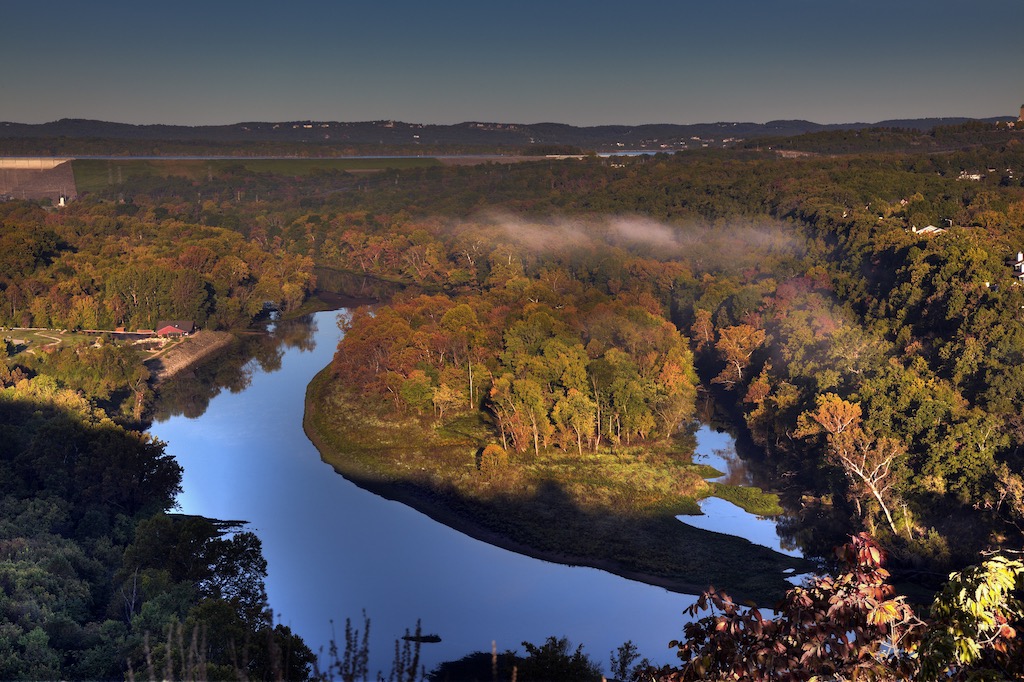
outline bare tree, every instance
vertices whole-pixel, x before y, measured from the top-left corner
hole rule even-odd
[[[898,532],[886,500],[892,498],[892,490],[897,478],[898,461],[906,454],[906,448],[899,440],[888,437],[874,438],[862,429],[857,427],[840,435],[829,437],[830,457],[841,466],[851,485],[851,491],[858,500],[867,492],[876,500],[894,534]]]

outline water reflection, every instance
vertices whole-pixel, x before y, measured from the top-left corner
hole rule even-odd
[[[722,472],[722,476],[708,480],[727,484],[753,486],[779,491],[781,505],[785,511],[782,515],[762,520],[725,501],[712,497],[700,504],[706,516],[681,516],[677,518],[691,526],[746,538],[750,541],[789,555],[818,559],[832,556],[834,548],[846,540],[849,530],[843,516],[821,500],[804,496],[803,489],[793,483],[793,479],[780,479],[762,450],[748,438],[731,432],[718,406],[710,396],[704,393],[698,403],[698,413],[704,425],[697,432],[697,446],[693,459],[695,463],[707,464]]]
[[[812,557],[831,557],[836,546],[849,537],[849,529],[843,519],[830,507],[813,501],[804,505],[798,502],[789,509],[785,515],[777,519],[777,531],[782,542],[791,546],[798,546],[802,548],[805,556]]]
[[[218,353],[216,357],[181,372],[162,384],[153,407],[152,418],[159,423],[175,416],[182,416],[193,419],[203,416],[212,399],[225,390],[234,394],[241,393],[250,387],[254,371],[277,372],[282,368],[282,360],[286,350],[312,351],[316,344],[315,335],[318,330],[316,318],[311,314],[293,319],[268,321],[266,328],[252,330],[238,334],[235,342]]]
[[[761,545],[790,556],[802,557],[803,553],[799,547],[786,542],[777,530],[777,517],[762,517],[750,513],[730,502],[716,497],[707,497],[699,503],[703,515],[688,515],[676,517],[690,526],[706,530],[744,538],[755,544]]]
[[[740,537],[790,556],[803,557],[803,552],[793,536],[784,536],[779,527],[785,515],[774,517],[762,517],[749,513],[731,502],[715,497],[708,497],[698,503],[703,515],[681,515],[677,517],[682,522],[699,529]],[[722,473],[719,477],[707,479],[719,483],[742,486],[752,486],[758,483],[753,472],[737,452],[735,439],[728,433],[714,429],[706,424],[701,426],[696,435],[697,445],[693,458],[694,463],[710,465]]]
[[[697,434],[697,445],[692,462],[699,464],[707,464],[722,472],[721,476],[707,479],[716,482],[733,485],[747,486],[754,485],[754,474],[748,467],[746,461],[740,458],[736,451],[735,440],[731,435],[723,431],[715,430],[711,427],[706,425],[700,428]]]
[[[608,653],[630,638],[658,664],[675,660],[666,642],[680,635],[684,610],[695,598],[628,580],[594,569],[546,563],[479,542],[435,522],[409,507],[371,494],[334,473],[305,436],[301,428],[306,384],[330,361],[340,336],[335,313],[321,313],[312,318],[276,326],[270,334],[241,339],[240,347],[196,373],[161,410],[165,418],[151,429],[185,468],[181,511],[218,518],[246,520],[262,541],[268,564],[267,592],[274,610],[315,649],[326,645],[333,631],[342,635],[344,618],[358,620],[364,608],[372,619],[370,671],[389,670],[395,638],[422,618],[424,631],[438,633],[444,641],[424,647],[423,663],[428,668],[474,651],[489,651],[493,639],[500,649],[522,649],[521,641],[542,642],[548,635],[568,636],[601,663],[607,663]],[[186,409],[204,414],[200,419],[185,419]],[[209,374],[213,382],[208,387],[200,377]]]

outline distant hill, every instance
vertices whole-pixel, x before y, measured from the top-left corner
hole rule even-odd
[[[690,142],[736,138],[790,136],[811,132],[879,127],[895,127],[925,130],[941,125],[950,125],[972,121],[966,117],[894,120],[872,123],[821,124],[800,120],[783,120],[764,123],[737,122],[694,124],[673,124],[613,125],[582,127],[556,123],[529,124],[470,122],[447,125],[418,124],[394,121],[343,122],[294,121],[284,122],[247,122],[218,126],[139,125],[80,119],[65,119],[43,124],[0,123],[0,137],[21,138],[100,138],[126,140],[167,140],[221,142],[252,142],[271,141],[315,143],[392,144],[477,144],[518,146],[558,144],[613,148],[620,144],[636,149],[653,143]],[[987,119],[995,122],[1009,117]]]
[[[0,155],[41,154],[103,154],[158,155],[218,152],[261,154],[283,153],[337,155],[387,149],[389,153],[430,154],[509,150],[521,153],[532,148],[558,146],[603,152],[619,150],[676,150],[727,146],[757,138],[782,138],[811,133],[882,127],[922,130],[979,120],[964,118],[928,118],[824,125],[802,120],[783,120],[764,123],[736,122],[689,124],[608,125],[583,127],[556,123],[532,124],[469,122],[447,125],[414,124],[397,121],[340,122],[303,121],[275,122],[247,122],[216,126],[137,125],[82,119],[65,119],[43,124],[0,123]],[[996,117],[982,121],[1012,120],[1016,117]]]

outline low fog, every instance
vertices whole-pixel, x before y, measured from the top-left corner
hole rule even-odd
[[[785,223],[761,220],[747,222],[737,221],[710,224],[705,222],[667,223],[640,216],[599,216],[534,218],[491,212],[473,221],[458,224],[453,230],[464,238],[470,234],[476,239],[491,242],[493,246],[506,245],[515,250],[524,249],[529,256],[578,254],[581,250],[597,252],[604,248],[621,249],[632,254],[661,260],[684,261],[695,271],[732,271],[755,266],[765,257],[801,256],[803,248]]]

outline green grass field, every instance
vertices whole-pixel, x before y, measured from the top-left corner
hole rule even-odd
[[[100,191],[136,175],[181,176],[195,180],[203,180],[220,175],[228,168],[240,166],[252,172],[299,176],[321,171],[341,170],[352,172],[368,172],[384,170],[434,166],[440,163],[435,157],[382,157],[378,158],[342,158],[320,159],[287,158],[275,159],[115,159],[77,159],[71,163],[78,192]]]
[[[62,332],[58,330],[40,330],[19,328],[17,329],[6,329],[0,333],[0,338],[11,340],[14,347],[15,354],[32,349],[37,349],[45,346],[67,344],[72,345],[86,341],[95,342],[96,336],[73,332]]]

